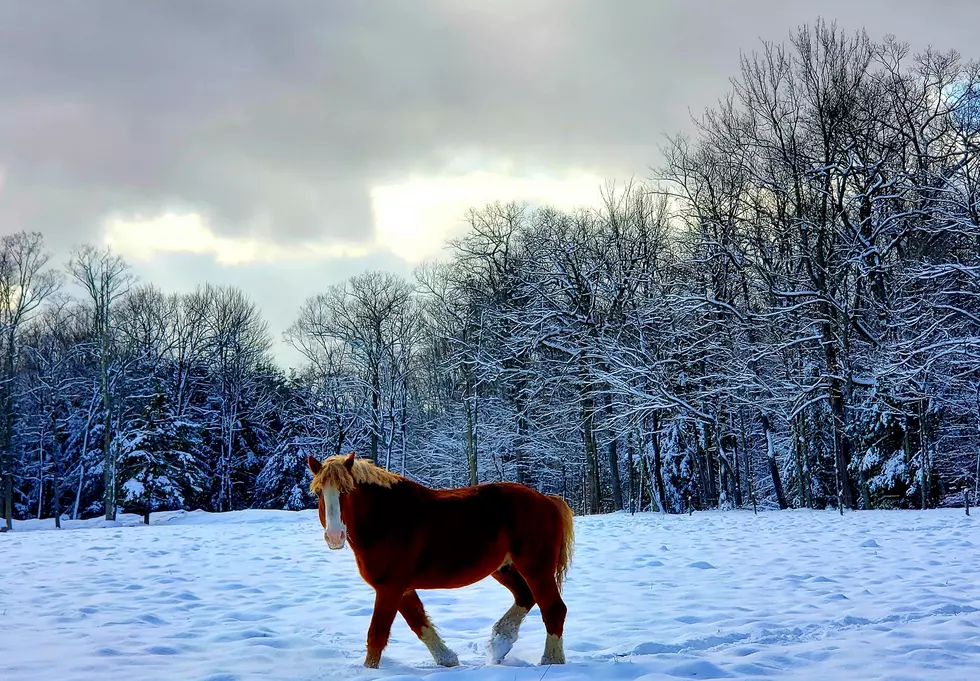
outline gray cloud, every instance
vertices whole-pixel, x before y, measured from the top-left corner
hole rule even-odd
[[[264,230],[281,239],[328,234],[356,239],[371,229],[366,187],[378,179],[440,164],[448,148],[477,147],[543,165],[580,165],[620,174],[645,172],[664,133],[686,126],[688,107],[701,108],[723,92],[741,49],[753,49],[759,36],[782,40],[794,25],[815,18],[810,2],[621,3],[591,2],[512,2],[474,11],[471,3],[427,2],[320,3],[219,0],[132,3],[124,0],[30,3],[12,1],[0,3],[0,84],[5,100],[0,119],[0,158],[7,170],[0,215],[28,220],[50,230],[88,228],[108,209],[152,212],[171,204],[206,211],[221,231]],[[980,8],[973,3],[824,2],[820,12],[850,25],[867,24],[876,34],[891,31],[916,42],[929,40],[965,50],[975,49],[969,27],[980,25]]]
[[[980,24],[980,4],[967,0],[929,3],[885,0],[812,2],[759,0],[669,3],[563,0],[494,2],[492,8],[449,0],[340,3],[294,0],[197,0],[193,2],[106,0],[0,1],[0,167],[0,230],[41,229],[54,249],[99,238],[98,222],[109,213],[155,214],[172,208],[204,212],[219,233],[257,236],[286,243],[325,237],[370,241],[372,227],[368,191],[372,185],[399,179],[415,171],[437,172],[463,148],[539,167],[587,169],[613,179],[647,175],[664,135],[687,127],[690,112],[703,110],[726,91],[741,52],[758,47],[760,37],[783,42],[796,26],[822,15],[850,29],[865,26],[877,38],[890,32],[920,48],[930,43],[978,58],[975,30]],[[284,271],[220,268],[185,275],[268,287],[267,277],[285,277]],[[283,295],[307,296],[313,283],[286,277]],[[171,272],[186,272],[173,259]]]

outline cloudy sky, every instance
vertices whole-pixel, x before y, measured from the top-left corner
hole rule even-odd
[[[306,297],[367,268],[409,273],[420,260],[437,256],[444,239],[458,232],[463,211],[496,199],[541,201],[569,206],[596,199],[604,181],[647,177],[665,135],[686,129],[690,117],[724,94],[742,51],[755,49],[761,38],[783,42],[794,27],[823,15],[849,29],[864,27],[877,39],[890,32],[918,47],[930,44],[979,58],[980,1],[962,1],[612,0],[429,0],[333,2],[306,0],[0,0],[0,233],[40,229],[52,250],[64,254],[76,243],[109,244],[142,276],[167,290],[190,290],[203,281],[239,285],[260,305],[277,339]]]

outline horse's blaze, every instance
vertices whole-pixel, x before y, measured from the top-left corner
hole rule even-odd
[[[324,539],[330,549],[337,550],[344,548],[346,541],[346,527],[341,519],[340,504],[340,493],[334,488],[328,487],[322,489],[319,495],[318,510],[321,524],[324,529]]]

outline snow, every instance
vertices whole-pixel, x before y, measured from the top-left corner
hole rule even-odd
[[[129,479],[122,486],[123,490],[128,497],[135,499],[141,497],[145,491],[145,487],[143,483],[134,479]]]
[[[953,509],[927,512],[892,511],[849,513],[795,511],[759,514],[724,512],[676,516],[614,514],[577,519],[578,544],[564,594],[569,610],[565,632],[566,666],[547,669],[537,666],[546,638],[537,608],[527,616],[518,642],[502,666],[487,666],[484,646],[494,622],[512,605],[507,591],[489,579],[465,589],[420,593],[447,644],[459,654],[462,667],[445,671],[437,666],[399,617],[379,671],[360,667],[374,593],[357,575],[351,551],[328,551],[314,512],[157,513],[148,527],[129,515],[108,526],[102,520],[66,522],[67,531],[25,531],[51,528],[51,520],[17,523],[14,532],[0,535],[0,679],[104,680],[108,678],[237,680],[258,679],[434,679],[438,681],[522,681],[590,679],[941,679],[945,681],[975,679],[980,663],[980,536],[976,518]]]

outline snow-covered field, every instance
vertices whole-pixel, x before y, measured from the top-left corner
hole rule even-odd
[[[980,523],[958,510],[921,513],[892,511],[836,515],[830,512],[706,513],[677,517],[620,514],[577,519],[578,544],[565,595],[569,610],[564,639],[569,665],[547,669],[537,666],[545,636],[537,608],[529,616],[505,666],[486,667],[483,647],[493,623],[510,605],[509,593],[490,579],[460,591],[422,592],[423,601],[447,643],[459,653],[461,668],[439,669],[399,617],[379,671],[360,667],[374,594],[357,575],[351,551],[329,552],[314,513],[267,512],[158,514],[150,527],[80,523],[65,531],[23,531],[50,527],[50,521],[17,524],[16,532],[0,535],[0,679],[185,680],[379,678],[499,681],[644,678],[903,679],[980,679]]]

